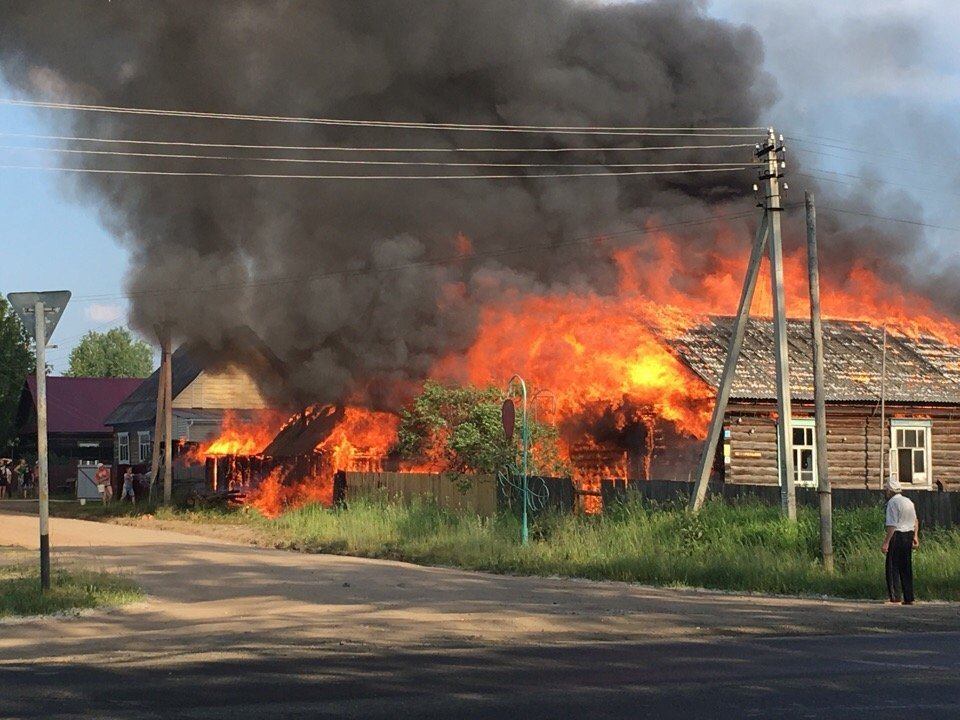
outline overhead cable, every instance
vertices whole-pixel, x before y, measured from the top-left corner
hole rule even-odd
[[[584,173],[493,174],[459,175],[358,175],[259,173],[229,173],[206,171],[170,171],[69,167],[33,165],[0,164],[0,169],[23,170],[58,171],[81,174],[106,174],[140,176],[207,177],[259,179],[319,180],[474,180],[571,178],[669,175],[727,172],[750,169],[756,165],[752,163],[739,166],[716,168],[701,168],[666,170],[621,171]]]
[[[94,143],[237,149],[279,150],[288,151],[420,153],[560,153],[583,152],[634,152],[750,148],[754,147],[755,143],[737,143],[626,147],[622,146],[588,147],[531,148],[521,147],[380,147],[365,146],[253,144],[132,139],[15,133],[0,133],[0,137]]]
[[[488,132],[539,133],[602,135],[711,137],[753,137],[758,132],[767,129],[762,127],[711,127],[707,128],[600,126],[595,127],[449,123],[376,120],[358,120],[312,117],[279,116],[128,107],[44,101],[5,99],[0,98],[0,105],[60,110],[169,117],[275,123],[319,125],[345,127],[368,127],[425,130]]]
[[[357,160],[318,158],[296,158],[226,155],[210,155],[183,153],[159,153],[20,146],[0,145],[0,150],[73,154],[120,157],[260,162],[384,166],[476,167],[531,168],[587,168],[632,167],[663,168],[671,167],[686,168],[708,167],[738,169],[746,163],[717,162],[709,163],[679,162],[645,163],[525,163],[459,162],[384,160]]]

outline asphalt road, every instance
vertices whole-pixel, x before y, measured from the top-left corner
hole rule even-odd
[[[118,661],[112,667],[92,666],[80,660],[48,666],[6,664],[0,671],[2,716],[21,718],[425,718],[429,717],[478,718],[842,718],[849,720],[898,717],[955,719],[960,716],[960,633],[895,636],[841,636],[711,642],[603,643],[581,646],[394,649],[343,646],[303,648],[298,653],[181,665],[172,671]]]
[[[135,575],[150,595],[146,603],[79,616],[0,623],[0,717],[33,718],[489,718],[890,718],[960,718],[960,622],[957,605],[924,603],[913,607],[678,591],[615,583],[506,577],[381,561],[274,551],[156,530],[58,520],[51,526],[57,562],[79,562],[97,567],[115,567]],[[4,541],[35,546],[35,519],[0,513]]]

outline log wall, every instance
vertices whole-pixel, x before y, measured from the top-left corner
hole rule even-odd
[[[888,453],[890,446],[890,419],[914,419],[931,421],[931,489],[937,489],[936,480],[946,489],[960,490],[960,420],[945,412],[936,410],[907,412],[902,408],[891,408],[881,433],[879,412],[873,407],[844,407],[827,408],[827,452],[831,486],[837,488],[859,488],[878,489],[882,486],[880,462],[883,452],[884,476],[888,474]],[[778,485],[777,442],[773,408],[747,408],[740,406],[728,411],[725,426],[729,434],[724,440],[724,452],[729,461],[725,463],[724,481],[733,484]],[[794,417],[810,417],[809,408],[800,407]]]

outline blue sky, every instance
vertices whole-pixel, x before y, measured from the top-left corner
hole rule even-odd
[[[877,189],[904,216],[941,228],[928,227],[926,253],[955,260],[956,243],[960,224],[956,138],[960,113],[960,54],[956,51],[954,34],[960,25],[960,4],[950,0],[876,0],[872,2],[802,2],[774,0],[718,0],[703,4],[709,14],[734,22],[754,25],[766,38],[766,70],[776,77],[781,97],[769,120],[783,133],[808,140],[787,147],[830,189],[831,178],[839,194],[866,176],[882,180]],[[69,289],[75,295],[54,335],[48,356],[56,374],[66,370],[69,351],[87,330],[104,330],[127,321],[122,281],[129,265],[127,255],[99,223],[97,208],[74,197],[69,182],[55,171],[0,170],[0,292]],[[45,115],[29,109],[0,106],[0,133],[50,133],[55,128]],[[23,162],[13,151],[0,148],[0,164]],[[13,91],[0,80],[0,98],[14,97]],[[23,144],[22,138],[0,137],[0,145]],[[847,148],[827,148],[832,138],[842,141]],[[790,181],[794,187],[803,187],[801,177]]]
[[[89,330],[105,330],[125,323],[126,305],[122,290],[122,280],[128,265],[127,256],[100,224],[96,208],[81,203],[71,196],[69,187],[56,171],[17,171],[0,169],[0,247],[4,249],[0,261],[0,290],[5,294],[16,291],[71,290],[74,295],[50,342],[59,347],[48,350],[48,359],[57,375],[66,370],[69,350]],[[42,133],[51,131],[48,123],[33,110],[0,106],[0,133]],[[0,145],[24,144],[22,139],[0,137]],[[13,97],[10,88],[0,82],[0,97]],[[111,300],[84,300],[83,296],[106,295],[116,298]],[[0,157],[15,159],[13,153],[0,151]]]

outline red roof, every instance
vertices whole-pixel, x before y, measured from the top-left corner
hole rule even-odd
[[[46,385],[47,395],[48,433],[109,433],[110,429],[102,424],[107,416],[144,381],[139,378],[47,377]],[[31,375],[26,380],[32,406],[30,410],[29,426],[23,429],[29,432],[36,429],[36,377]]]

